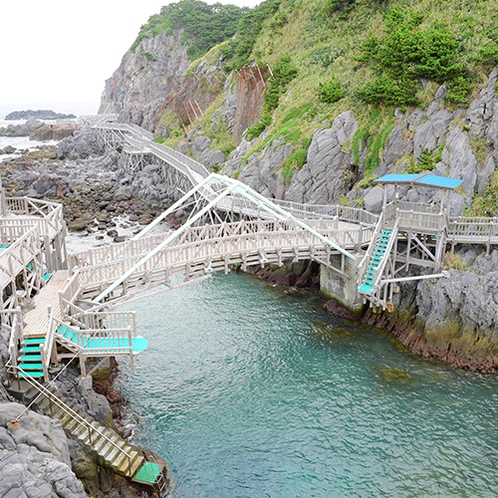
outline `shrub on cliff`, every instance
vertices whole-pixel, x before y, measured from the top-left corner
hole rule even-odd
[[[183,42],[189,45],[188,54],[193,61],[208,52],[211,48],[233,36],[237,30],[238,23],[242,17],[249,9],[238,7],[234,5],[222,5],[218,3],[209,5],[200,0],[181,0],[178,2],[162,7],[161,13],[151,16],[147,24],[142,26],[139,34],[130,50],[134,52],[141,40],[148,37],[155,36],[163,31],[169,34],[176,29],[183,29]]]
[[[369,103],[395,105],[418,104],[416,93],[420,86],[420,79],[433,80],[440,84],[446,83],[451,90],[446,98],[457,103],[463,103],[470,89],[465,66],[459,61],[459,54],[462,50],[460,44],[443,23],[434,23],[429,26],[423,26],[424,16],[417,12],[395,8],[387,15],[383,37],[371,36],[363,43],[358,61],[370,64],[377,76],[374,80],[365,84],[359,91],[360,97]]]

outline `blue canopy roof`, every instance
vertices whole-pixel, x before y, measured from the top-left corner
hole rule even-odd
[[[453,190],[463,183],[463,180],[452,178],[439,176],[426,173],[421,174],[389,174],[381,177],[375,180],[376,183],[406,185],[410,185],[448,189]]]

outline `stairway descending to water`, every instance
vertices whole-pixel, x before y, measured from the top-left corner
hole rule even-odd
[[[367,269],[362,285],[358,289],[360,293],[366,294],[371,293],[374,289],[374,275],[384,257],[386,256],[386,252],[389,245],[389,241],[393,231],[390,229],[383,229],[378,239]]]
[[[145,473],[150,474],[151,462],[147,462],[139,449],[129,444],[113,430],[100,424],[67,400],[51,386],[42,393],[38,387],[31,386],[24,394],[24,403],[28,405],[33,402],[33,406],[50,417],[59,419],[65,431],[96,453],[101,463],[117,474],[133,479],[134,477]]]

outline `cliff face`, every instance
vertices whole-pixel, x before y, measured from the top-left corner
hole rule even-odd
[[[120,121],[134,123],[153,132],[158,115],[164,104],[178,92],[182,85],[184,76],[190,64],[187,55],[187,45],[181,42],[182,30],[176,30],[172,35],[160,34],[152,38],[143,38],[138,45],[133,54],[130,50],[125,54],[119,67],[105,84],[105,89],[102,96],[99,113],[118,113]]]
[[[422,106],[372,106],[358,101],[356,91],[372,75],[348,58],[365,39],[370,19],[376,20],[375,31],[384,15],[382,9],[369,11],[368,3],[357,3],[358,17],[338,18],[330,25],[310,10],[323,2],[316,0],[299,9],[292,7],[293,2],[282,2],[280,10],[268,23],[255,45],[253,63],[241,70],[225,73],[222,49],[210,54],[190,68],[180,33],[142,40],[135,53],[126,55],[120,68],[106,84],[102,108],[108,99],[121,106],[120,119],[145,126],[208,167],[237,178],[268,197],[315,204],[345,203],[379,213],[382,206],[384,191],[373,182],[376,177],[392,172],[418,173],[426,171],[462,179],[464,184],[449,197],[451,215],[458,216],[475,205],[477,199],[489,214],[496,214],[496,184],[498,133],[498,77],[496,72],[483,68],[466,105],[451,104],[445,98],[453,87],[433,81],[418,81]],[[452,279],[402,287],[396,314],[390,317],[366,316],[365,320],[390,327],[407,346],[420,353],[470,367],[480,364],[485,369],[498,369],[498,355],[495,351],[498,301],[492,282],[474,263],[475,254],[467,271],[452,271]],[[256,138],[246,130],[259,121],[266,111],[265,102],[275,81],[271,77],[285,49],[297,63],[300,73],[295,81],[282,87],[277,106],[266,118],[262,133]],[[344,80],[340,82],[353,88],[345,97],[326,105],[317,96],[317,90],[330,77]],[[418,189],[408,187],[398,189],[401,200],[426,203],[438,202],[445,194],[436,189]],[[171,77],[165,79],[159,66],[167,68]],[[394,197],[394,188],[387,188],[388,200]],[[498,271],[498,264],[488,268],[488,274]],[[338,29],[350,22],[351,32]],[[491,2],[482,2],[481,7],[491,8]],[[143,53],[153,54],[155,61]]]

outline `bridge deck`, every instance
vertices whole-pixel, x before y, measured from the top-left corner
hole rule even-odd
[[[46,334],[48,327],[48,306],[52,306],[55,318],[62,319],[60,307],[59,294],[66,284],[69,274],[69,270],[59,270],[53,274],[46,286],[42,288],[40,292],[34,297],[34,304],[35,308],[31,310],[25,315],[24,320],[25,324],[24,331],[24,336],[33,336]]]

